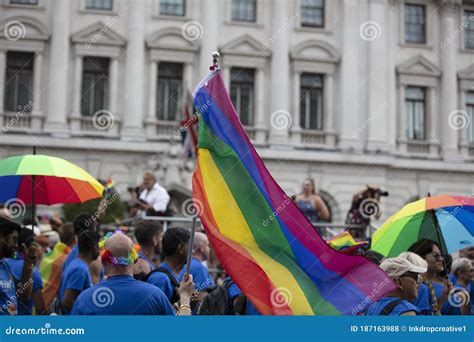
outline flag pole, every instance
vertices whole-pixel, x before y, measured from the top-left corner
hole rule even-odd
[[[192,222],[191,233],[189,241],[188,251],[187,258],[186,267],[186,271],[185,275],[189,275],[190,273],[190,269],[193,250],[193,243],[196,229],[197,221],[197,214],[196,212],[193,216]]]
[[[196,229],[197,221],[197,211],[195,207],[196,212],[193,216],[192,221],[191,233],[189,241],[187,258],[186,267],[185,277],[190,274],[190,270],[193,248],[193,243]],[[215,50],[212,54],[212,64],[210,68],[210,70],[214,70],[219,68],[219,64],[218,66],[220,54],[216,51]]]
[[[36,176],[34,175],[32,175],[32,231],[34,230],[35,220],[35,188]],[[36,155],[36,146],[33,146],[33,155]]]

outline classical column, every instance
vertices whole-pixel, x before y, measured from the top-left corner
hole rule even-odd
[[[399,150],[403,154],[407,152],[407,143],[408,141],[406,131],[407,127],[407,123],[406,118],[407,115],[405,107],[405,85],[399,81],[397,93],[398,95],[397,101],[398,101],[397,105],[397,109],[396,113],[398,113],[398,139],[397,139],[399,146]]]
[[[109,76],[110,86],[109,103],[109,107],[110,113],[111,111],[114,116],[117,116],[118,101],[118,93],[119,71],[119,62],[117,58],[113,58],[111,59],[110,70],[110,78]]]
[[[343,24],[342,33],[342,51],[345,52],[340,64],[341,72],[341,94],[340,92],[341,99],[340,103],[342,120],[340,120],[340,147],[343,149],[361,149],[364,141],[353,134],[361,125],[360,115],[361,108],[360,94],[361,82],[359,75],[360,65],[361,61],[359,49],[362,45],[363,41],[360,35],[359,28],[361,24],[359,20],[359,2],[351,0],[343,0],[343,8],[344,18],[340,19]]]
[[[223,69],[223,77],[226,88],[229,93],[230,93],[231,71],[231,67],[229,66],[224,66]]]
[[[257,102],[256,100],[255,117],[255,129],[256,133],[255,138],[256,143],[264,143],[266,139],[266,134],[265,115],[264,111],[265,107],[265,91],[266,91],[264,83],[264,72],[262,68],[256,69],[256,96]]]
[[[336,138],[334,126],[334,118],[335,114],[334,109],[334,73],[329,73],[325,75],[324,82],[324,98],[323,102],[324,106],[323,113],[323,117],[324,131],[326,135],[326,145],[330,147],[335,147],[336,143]]]
[[[157,87],[158,80],[157,67],[157,61],[153,60],[149,66],[149,87],[148,102],[148,106],[147,117],[145,122],[146,126],[147,137],[152,137],[156,135],[156,125],[157,121],[156,116]]]
[[[40,131],[43,115],[41,103],[42,91],[42,84],[44,84],[42,76],[43,62],[43,51],[37,51],[34,58],[33,75],[33,101],[32,105],[33,107],[31,112],[32,116],[31,128],[36,131]]]
[[[52,7],[51,19],[52,25],[52,33],[50,41],[49,66],[48,111],[47,119],[45,127],[45,130],[56,136],[68,136],[67,113],[69,109],[68,102],[68,79],[69,57],[70,31],[69,22],[70,24],[70,1],[54,0]]]
[[[440,127],[445,125],[440,125],[440,121],[436,114],[439,113],[437,93],[437,87],[431,87],[427,89],[426,95],[427,105],[427,110],[426,108],[428,118],[427,122],[428,130],[428,140],[430,144],[429,151],[430,155],[434,157],[438,157],[439,153],[439,149],[440,143],[438,138],[440,134]]]
[[[145,138],[142,131],[144,106],[143,102],[144,96],[144,88],[143,84],[145,60],[145,19],[146,13],[145,8],[146,2],[142,1],[137,1],[129,4],[127,14],[127,28],[128,36],[125,71],[125,91],[126,97],[124,107],[122,138],[126,140],[144,140]]]
[[[281,25],[288,20],[289,13],[288,10],[288,1],[284,0],[277,0],[272,2],[271,10],[272,14],[272,32],[281,32],[281,35],[274,41],[273,46],[271,66],[271,77],[270,86],[271,90],[270,115],[270,144],[286,144],[288,141],[291,118],[289,103],[289,87],[290,82],[289,77],[289,34],[290,30],[287,29],[281,30]]]
[[[388,137],[388,129],[387,120],[389,120],[388,113],[388,105],[389,99],[387,91],[389,84],[388,78],[389,74],[388,62],[388,58],[380,56],[386,56],[387,48],[387,37],[390,32],[389,27],[385,24],[387,21],[385,13],[387,4],[385,0],[370,0],[369,6],[370,20],[380,24],[374,27],[375,31],[374,39],[366,42],[369,53],[367,75],[370,75],[368,82],[368,110],[365,116],[361,130],[368,130],[360,135],[360,139],[364,139],[367,135],[367,140],[366,145],[368,150],[377,151],[387,151],[389,146]]]
[[[299,144],[301,141],[301,137],[300,114],[300,103],[301,93],[300,95],[301,73],[298,71],[294,71],[293,78],[292,86],[293,108],[292,124],[291,131],[291,142],[294,144]]]
[[[200,53],[199,79],[202,79],[209,72],[209,68],[212,63],[212,53],[218,49],[218,36],[219,30],[218,23],[220,2],[216,2],[215,0],[202,0],[203,3],[201,7],[201,19],[200,26],[196,26],[199,31],[202,27],[202,35]]]
[[[1,116],[4,112],[4,96],[5,88],[6,58],[6,51],[4,50],[0,50],[0,114]],[[0,124],[2,122],[1,118],[0,120]]]
[[[73,67],[74,66],[73,86],[72,107],[71,120],[71,124],[70,128],[72,133],[76,133],[80,132],[81,111],[82,85],[83,61],[83,56],[78,54],[77,53],[74,57]]]
[[[458,34],[453,40],[451,36],[458,28],[458,9],[461,4],[461,0],[439,0],[439,7],[441,19],[441,37],[442,42],[448,42],[442,45],[440,51],[441,59],[440,57],[442,74],[441,79],[441,91],[439,95],[441,100],[441,112],[438,116],[443,124],[441,126],[442,128],[441,141],[443,148],[443,157],[446,159],[457,159],[458,149],[458,135],[459,131],[452,128],[449,124],[449,115],[459,109],[457,105],[457,83],[456,60],[458,45]]]

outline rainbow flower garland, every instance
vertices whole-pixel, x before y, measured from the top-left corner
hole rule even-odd
[[[115,265],[127,266],[135,263],[138,258],[138,253],[135,245],[133,248],[132,248],[127,257],[114,257],[109,249],[106,248],[105,245],[108,239],[112,236],[116,234],[123,234],[123,231],[118,230],[113,233],[110,232],[105,235],[99,243],[99,247],[101,250],[100,254],[102,261],[110,262]]]

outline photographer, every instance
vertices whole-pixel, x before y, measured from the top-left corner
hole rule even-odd
[[[388,196],[388,192],[383,190],[376,186],[371,186],[367,185],[366,188],[353,195],[351,207],[348,212],[346,218],[346,224],[355,225],[362,225],[363,229],[357,228],[349,228],[348,230],[356,240],[366,239],[366,228],[370,225],[372,216],[373,217],[378,220],[381,216],[382,213],[380,207],[380,198]]]

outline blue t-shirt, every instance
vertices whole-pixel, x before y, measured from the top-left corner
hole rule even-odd
[[[5,261],[5,259],[1,259],[0,262],[0,315],[17,315],[17,301],[15,284],[13,276],[9,266]]]
[[[74,290],[80,292],[92,286],[92,279],[89,270],[88,265],[82,260],[77,258],[72,261],[64,271],[61,277],[61,279],[58,297],[63,316],[70,313],[63,307],[62,302],[64,294],[67,289]]]
[[[70,251],[65,260],[63,264],[63,272],[69,264],[75,259],[77,258],[79,252],[78,247],[78,246],[76,243]]]
[[[174,292],[174,287],[172,282],[169,277],[166,273],[162,272],[154,271],[156,272],[151,273],[148,278],[147,282],[159,288],[166,296],[170,301],[172,297]],[[175,278],[177,281],[178,276],[170,267],[166,262],[162,262],[159,266],[161,268],[167,269]]]
[[[158,288],[145,282],[139,281],[128,275],[121,275],[107,278],[107,279],[82,292],[79,296],[74,304],[71,315],[174,315],[174,311],[170,303],[162,291]]]
[[[203,292],[210,288],[215,287],[215,283],[208,271],[207,267],[202,264],[198,259],[192,258],[191,260],[190,273],[193,277],[193,283],[194,281],[196,291]],[[184,266],[179,275],[178,279],[180,282],[183,278],[186,271],[186,266]]]
[[[375,316],[380,315],[384,308],[392,302],[400,300],[399,298],[393,297],[384,297],[370,305],[366,312],[366,315]],[[414,311],[419,316],[420,312],[418,308],[408,301],[403,300],[394,307],[389,314],[390,315],[398,316],[402,314],[410,311]]]
[[[24,260],[18,259],[4,259],[9,266],[11,271],[14,278],[15,284],[18,288],[21,288],[21,285],[17,285],[21,282],[21,276],[22,276]],[[26,304],[18,300],[18,315],[32,315],[33,307],[34,303],[31,297],[30,299]],[[32,292],[43,289],[43,285],[41,275],[39,269],[35,267],[32,273],[33,284],[33,288]]]
[[[421,316],[422,315],[433,315],[433,300],[431,294],[430,288],[424,283],[421,283],[418,290],[418,295],[416,299],[413,303],[420,311]]]

